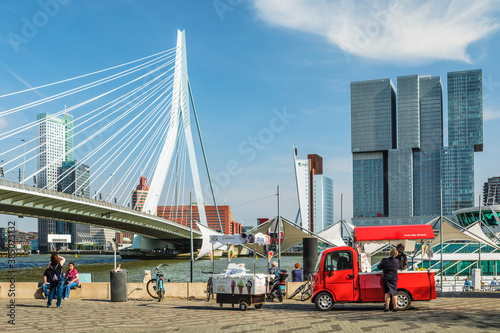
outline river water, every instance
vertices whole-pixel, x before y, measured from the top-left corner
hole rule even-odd
[[[167,264],[167,267],[162,267],[162,271],[165,275],[165,279],[169,279],[173,282],[184,282],[188,280],[190,275],[190,260],[169,260],[165,259],[157,260],[142,260],[132,259],[124,260],[117,256],[117,264],[121,264],[122,268],[128,270],[128,282],[143,282],[144,270],[151,270],[153,274],[153,268],[162,263]],[[75,259],[75,255],[65,255],[66,263],[64,266],[64,272],[69,262],[74,262],[76,269],[82,273],[93,273],[94,282],[110,282],[110,271],[114,266],[114,262],[113,255],[80,255]],[[16,271],[16,282],[39,282],[43,281],[43,273],[50,259],[50,254],[31,254],[27,257],[19,257],[15,258]],[[201,272],[212,271],[212,262],[209,260],[198,260],[194,262],[193,277],[193,282],[206,282],[209,276]],[[288,270],[290,275],[295,263],[300,263],[302,268],[302,257],[282,256],[281,263],[281,268]],[[8,281],[9,277],[9,269],[8,258],[2,257],[0,260],[0,282]],[[232,258],[231,263],[244,263],[249,272],[253,272],[254,262],[254,258],[242,257],[240,258]],[[228,264],[227,258],[222,258],[214,261],[215,272],[224,273]],[[256,273],[265,273],[267,269],[267,261],[260,257],[255,263],[255,269]],[[273,261],[278,259],[273,258]]]

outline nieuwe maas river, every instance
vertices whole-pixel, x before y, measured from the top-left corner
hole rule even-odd
[[[162,270],[165,275],[165,279],[169,279],[173,282],[184,282],[189,279],[190,269],[190,264],[189,260],[124,260],[117,256],[117,264],[120,263],[122,268],[128,270],[128,282],[143,282],[144,270],[152,270],[159,264],[164,263],[169,266],[163,267]],[[66,259],[66,263],[63,268],[66,272],[68,262],[74,262],[77,270],[83,273],[93,273],[94,282],[109,282],[109,272],[113,267],[113,255],[78,255],[77,260],[74,255],[63,255]],[[27,257],[15,257],[16,273],[16,282],[39,282],[43,281],[43,273],[48,264],[50,258],[50,254],[31,254]],[[212,262],[209,260],[199,260],[194,262],[194,267],[193,282],[207,282],[208,275],[201,272],[212,270]],[[300,263],[302,267],[302,256],[296,257],[283,256],[281,260],[281,267],[291,272],[295,263]],[[0,282],[8,281],[9,277],[9,267],[8,262],[9,258],[3,257],[0,260]],[[245,263],[247,270],[253,273],[253,258],[241,257],[241,258],[232,258],[231,263]],[[224,273],[228,263],[226,258],[222,258],[214,262],[216,272]],[[260,258],[255,261],[256,267],[256,273],[265,273],[267,269],[267,263],[265,259]]]

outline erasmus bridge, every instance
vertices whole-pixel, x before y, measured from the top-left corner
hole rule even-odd
[[[212,186],[187,70],[185,31],[178,31],[176,47],[147,57],[80,76],[0,96],[0,115],[11,129],[0,134],[0,213],[78,223],[136,233],[133,247],[144,249],[163,247],[166,239],[189,244],[190,228],[174,222],[179,216],[157,217],[156,213],[158,205],[175,206],[187,201],[189,190],[193,188],[201,224],[207,227],[207,222],[196,151],[202,151],[206,170],[205,183]],[[131,196],[139,178],[144,176],[151,182],[143,207],[130,207]],[[61,168],[65,161],[74,161],[77,167],[83,165],[89,166],[90,178],[86,181],[78,181],[83,174],[61,183],[68,171]],[[62,123],[64,142],[56,149],[57,140],[49,131],[58,132],[58,119],[68,119],[68,114],[72,123]],[[191,110],[193,112],[200,145],[195,148],[191,126]],[[202,234],[194,229],[194,237],[199,238]],[[46,116],[36,118],[42,112],[46,112]],[[103,201],[102,192],[109,193]],[[34,121],[20,123],[25,118]],[[19,181],[13,181],[19,172]],[[217,204],[212,190],[212,200]],[[39,125],[46,121],[46,126]]]

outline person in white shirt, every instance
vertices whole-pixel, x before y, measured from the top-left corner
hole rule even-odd
[[[499,285],[499,283],[496,277],[495,276],[491,282],[491,285]]]

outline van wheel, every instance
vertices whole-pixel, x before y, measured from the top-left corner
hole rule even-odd
[[[316,296],[315,300],[315,304],[318,310],[323,311],[329,311],[333,308],[334,304],[333,296],[326,292],[321,292]]]
[[[403,311],[409,309],[411,305],[411,298],[409,294],[405,291],[398,291],[397,294],[397,302],[398,310],[402,310]]]

